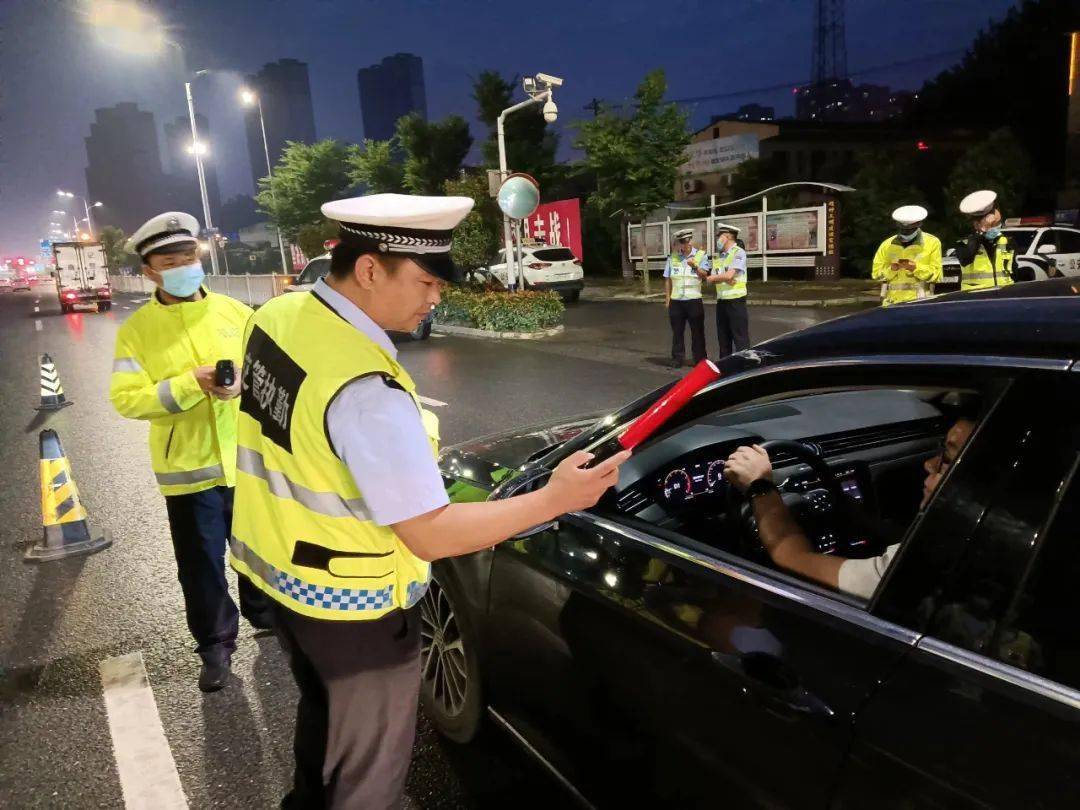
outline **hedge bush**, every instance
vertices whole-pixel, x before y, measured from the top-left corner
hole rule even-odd
[[[550,291],[540,292],[529,291],[512,293],[489,291],[479,288],[447,288],[442,294],[440,304],[436,310],[435,322],[502,332],[530,332],[552,328],[561,322],[565,308],[558,294]]]

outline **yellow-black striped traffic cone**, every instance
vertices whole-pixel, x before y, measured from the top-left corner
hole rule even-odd
[[[105,531],[95,531],[89,523],[86,511],[81,503],[68,461],[57,433],[51,429],[45,429],[39,434],[41,497],[43,521],[43,539],[26,552],[24,560],[28,562],[44,562],[98,551],[111,545],[112,539]]]
[[[73,403],[66,399],[55,365],[51,357],[47,353],[40,356],[40,403],[35,410],[57,410]]]

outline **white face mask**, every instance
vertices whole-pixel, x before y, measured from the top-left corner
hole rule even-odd
[[[918,228],[913,231],[909,233],[898,232],[899,239],[904,242],[907,243],[914,241],[921,233],[921,228]]]

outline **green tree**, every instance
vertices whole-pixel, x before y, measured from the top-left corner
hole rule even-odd
[[[945,199],[953,202],[948,208],[950,230],[949,237],[960,237],[969,231],[971,223],[958,211],[957,203],[972,191],[985,188],[995,190],[998,194],[998,205],[1004,216],[1017,213],[1026,196],[1031,178],[1031,161],[1026,151],[1017,138],[1009,129],[1000,129],[995,131],[984,141],[972,147],[956,162],[945,188]]]
[[[500,244],[500,234],[501,214],[493,198],[489,196],[486,176],[482,173],[468,173],[463,178],[445,181],[445,191],[447,195],[472,197],[475,202],[474,208],[455,230],[452,252],[452,259],[461,267],[469,269],[488,264],[498,251]]]
[[[324,219],[317,223],[305,226],[298,231],[295,242],[309,259],[322,254],[324,250],[323,243],[328,240],[337,238],[339,234],[339,226],[335,223]]]
[[[876,150],[860,153],[858,161],[859,167],[851,184],[856,190],[840,196],[840,247],[848,272],[855,276],[870,277],[873,255],[882,241],[895,231],[895,224],[891,218],[891,212],[901,205],[918,204],[926,205],[925,197],[912,183],[912,160],[889,150]],[[929,222],[927,230],[935,231]]]
[[[356,185],[349,172],[360,148],[329,139],[311,144],[288,142],[271,178],[261,178],[259,182],[260,190],[256,198],[260,208],[281,231],[287,240],[295,242],[301,230],[324,223],[320,208],[327,201],[344,197]]]
[[[584,151],[583,166],[596,174],[596,190],[588,198],[587,205],[606,215],[621,214],[620,238],[623,275],[633,275],[628,256],[626,226],[632,217],[654,209],[670,201],[680,165],[685,161],[684,151],[689,141],[686,116],[674,103],[665,103],[663,99],[667,87],[664,71],[656,70],[646,76],[635,92],[635,111],[625,118],[607,111],[581,124],[575,146]]]
[[[558,145],[558,135],[547,126],[542,114],[542,105],[535,105],[509,115],[505,120],[505,146],[507,153],[507,164],[510,171],[531,174],[539,183],[543,192],[547,191],[548,185],[556,179],[553,175],[556,171],[555,157]],[[508,81],[495,71],[482,71],[474,81],[472,95],[478,106],[478,119],[489,128],[489,134],[481,149],[485,165],[491,168],[499,168],[497,133],[497,120],[500,113],[514,103],[514,91],[518,84],[518,76]]]
[[[398,143],[396,138],[382,141],[364,139],[363,150],[359,150],[351,156],[349,175],[355,184],[364,186],[368,193],[401,193],[404,189],[404,168],[401,161],[396,154]]]
[[[405,155],[404,166],[404,187],[413,193],[435,195],[443,193],[444,184],[447,180],[459,177],[463,161],[473,142],[467,122],[459,116],[453,115],[438,122],[428,122],[414,112],[397,120],[396,136]]]
[[[126,249],[126,243],[128,238],[121,229],[115,226],[106,226],[99,231],[99,240],[102,244],[110,270],[115,273],[120,272],[122,268],[139,265],[139,261],[136,254]]]

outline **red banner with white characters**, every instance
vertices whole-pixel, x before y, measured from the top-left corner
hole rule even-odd
[[[525,238],[569,248],[579,260],[583,258],[580,200],[575,198],[540,204],[534,213],[522,221],[522,225]]]

